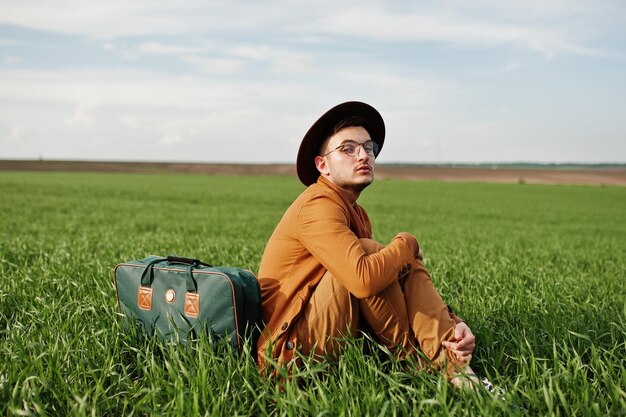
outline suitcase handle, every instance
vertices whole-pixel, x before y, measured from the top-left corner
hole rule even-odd
[[[169,256],[166,258],[156,258],[150,261],[144,270],[141,277],[141,285],[145,287],[150,287],[153,280],[153,271],[154,265],[160,262],[166,261],[169,263],[181,263],[187,265],[186,272],[187,270],[186,279],[187,292],[197,292],[197,288],[196,283],[193,277],[193,267],[199,265],[212,266],[196,259],[173,256]]]
[[[174,263],[179,263],[195,265],[200,265],[212,267],[212,265],[203,262],[198,259],[191,258],[181,257],[174,255],[170,255],[165,259],[169,262]]]

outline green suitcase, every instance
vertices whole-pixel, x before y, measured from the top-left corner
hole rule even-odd
[[[115,283],[119,310],[126,329],[134,323],[138,324],[143,334],[149,336],[156,334],[164,340],[176,340],[184,342],[201,337],[209,337],[214,348],[225,340],[239,352],[245,340],[250,341],[251,346],[255,346],[262,326],[260,286],[256,277],[252,272],[238,268],[224,267],[215,267],[195,259],[173,256],[165,257],[151,256],[141,260],[135,260],[117,265],[115,269]]]

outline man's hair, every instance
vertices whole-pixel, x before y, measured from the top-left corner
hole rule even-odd
[[[335,124],[326,138],[327,139],[335,134],[342,129],[348,127],[358,126],[362,126],[366,123],[366,119],[358,115],[354,115],[341,120]]]
[[[365,118],[357,115],[353,115],[343,119],[336,123],[329,131],[321,145],[319,151],[318,149],[318,154],[321,154],[324,146],[330,137],[334,135],[342,129],[348,127],[363,126],[366,122]]]

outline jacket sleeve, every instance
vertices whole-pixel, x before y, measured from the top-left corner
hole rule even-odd
[[[367,255],[357,237],[350,229],[348,225],[349,216],[345,208],[331,197],[327,195],[319,195],[305,203],[301,208],[298,217],[296,234],[303,246],[329,271],[333,274],[349,292],[359,298],[366,298],[381,292],[394,281],[398,279],[400,271],[405,267],[415,261],[410,247],[400,239],[395,239],[382,250],[371,255]]]

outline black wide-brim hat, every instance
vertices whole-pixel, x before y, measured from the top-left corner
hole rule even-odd
[[[328,138],[336,124],[342,120],[354,116],[359,116],[365,120],[362,125],[368,132],[372,140],[379,145],[379,150],[382,150],[385,137],[385,127],[383,119],[379,112],[371,106],[365,103],[356,101],[350,101],[338,105],[330,109],[317,120],[310,128],[302,140],[298,153],[296,165],[298,177],[305,186],[309,186],[317,181],[319,174],[315,164],[315,157],[318,156],[321,145]]]

